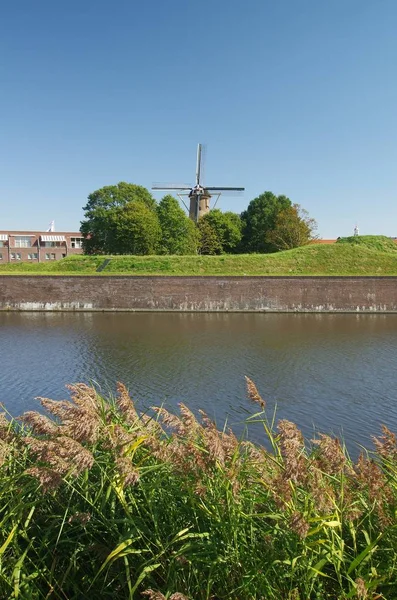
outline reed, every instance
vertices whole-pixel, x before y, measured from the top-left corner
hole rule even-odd
[[[247,396],[261,409],[247,420],[263,423],[264,446],[237,439],[231,430],[218,430],[206,413],[194,414],[182,404],[178,415],[158,406],[149,415],[138,412],[124,385],[118,383],[118,397],[105,400],[93,388],[80,383],[69,387],[70,401],[57,402],[44,398],[39,399],[49,416],[31,410],[14,421],[0,414],[0,598],[34,599],[147,598],[154,600],[264,599],[291,600],[326,599],[397,599],[397,446],[395,436],[386,427],[375,441],[375,453],[364,452],[354,462],[338,439],[323,434],[308,443],[292,421],[267,419],[265,402],[252,381],[247,379]]]

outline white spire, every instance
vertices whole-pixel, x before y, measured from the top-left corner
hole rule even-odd
[[[354,228],[354,236],[359,236],[359,231],[358,224],[356,224]]]
[[[56,221],[52,220],[49,225],[49,228],[45,231],[50,232],[54,232],[55,230],[55,222]]]

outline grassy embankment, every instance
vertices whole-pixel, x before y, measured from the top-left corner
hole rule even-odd
[[[340,275],[397,275],[397,244],[385,236],[359,236],[340,239],[337,243],[327,245],[315,244],[291,250],[268,255],[258,254],[242,255],[196,256],[81,256],[69,257],[60,261],[36,264],[20,263],[0,264],[0,274],[69,275],[207,275]],[[111,258],[109,263],[100,273],[96,272],[106,258]]]
[[[24,413],[22,430],[0,416],[0,598],[79,600],[146,597],[156,600],[223,600],[397,599],[397,447],[395,437],[386,429],[376,442],[377,454],[371,459],[365,453],[354,464],[336,439],[320,435],[308,448],[295,424],[283,419],[275,428],[267,418],[263,401],[251,380],[247,380],[248,394],[259,411],[247,420],[260,423],[273,451],[236,439],[230,431],[219,431],[204,413],[199,420],[182,404],[178,417],[161,408],[153,411],[154,418],[138,414],[124,387],[119,384],[117,400],[106,402],[92,389],[81,384],[71,386],[72,402],[41,401],[51,418],[32,412]]]

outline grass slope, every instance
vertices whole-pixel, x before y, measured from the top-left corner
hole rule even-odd
[[[298,275],[397,275],[397,244],[392,240],[384,236],[359,236],[339,239],[337,243],[328,245],[315,244],[287,251],[266,255],[260,254],[238,255],[206,256],[74,256],[56,262],[36,264],[18,263],[0,265],[0,274],[69,275],[169,275],[181,276],[186,275],[285,275],[289,276]],[[96,272],[106,258],[111,258],[109,263],[100,273]]]

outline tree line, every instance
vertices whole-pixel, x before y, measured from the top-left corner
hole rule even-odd
[[[129,183],[121,182],[116,185],[106,186],[90,194],[84,210],[84,217],[80,230],[84,238],[84,251],[88,254],[133,254],[137,255],[166,254],[186,255],[191,254],[256,253],[269,253],[305,245],[315,238],[316,223],[300,205],[292,203],[288,197],[266,191],[251,201],[246,210],[240,214],[213,209],[201,218],[197,224],[190,220],[173,195],[166,195],[158,203],[145,187]]]

